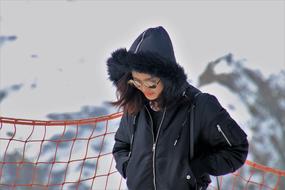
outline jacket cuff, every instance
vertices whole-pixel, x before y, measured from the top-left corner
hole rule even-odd
[[[128,163],[128,161],[125,161],[122,166],[122,175],[125,180],[127,176],[127,175],[126,171]]]
[[[115,161],[117,162],[116,164],[116,168],[120,174],[121,174],[123,178],[126,178],[126,170],[128,163],[128,157],[122,157],[124,158],[120,158],[120,160]]]

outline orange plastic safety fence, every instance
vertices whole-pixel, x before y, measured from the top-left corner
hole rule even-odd
[[[95,118],[79,120],[65,121],[51,121],[31,120],[0,117],[0,189],[11,190],[23,190],[28,189],[39,190],[43,189],[50,190],[71,190],[76,189],[83,190],[87,189],[102,190],[116,190],[127,189],[124,181],[115,168],[115,162],[111,153],[114,142],[114,135],[118,127],[122,113],[116,113],[111,115]],[[212,178],[212,182],[208,189],[239,190],[245,189],[252,190],[261,190],[265,189],[280,190],[285,189],[285,171],[267,167],[247,160],[245,165],[235,173],[220,177],[218,179]]]

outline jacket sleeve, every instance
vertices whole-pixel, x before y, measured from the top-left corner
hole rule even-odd
[[[212,95],[206,94],[205,100],[202,106],[201,115],[195,117],[202,117],[201,125],[201,139],[209,149],[205,152],[199,157],[194,159],[191,163],[191,165],[196,166],[193,172],[196,176],[200,176],[206,173],[210,174],[215,176],[222,175],[233,172],[239,168],[243,165],[246,159],[248,152],[248,145],[247,136],[237,123],[233,120],[227,111],[221,106],[216,97]]]
[[[115,135],[115,143],[113,147],[113,151],[112,152],[116,162],[116,167],[120,174],[125,178],[126,178],[126,169],[129,157],[130,147],[131,135],[129,117],[126,113],[124,113],[121,119],[119,127]]]

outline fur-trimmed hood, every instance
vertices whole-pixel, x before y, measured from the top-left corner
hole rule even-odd
[[[187,82],[187,77],[183,69],[176,61],[173,48],[172,43],[169,36],[167,32],[163,27],[160,26],[155,28],[149,28],[139,35],[133,43],[128,51],[124,48],[118,49],[112,53],[111,57],[107,61],[107,65],[108,69],[109,79],[116,85],[117,83],[125,73],[129,73],[132,71],[147,73],[159,77],[162,81],[170,83],[172,87],[171,91],[178,93],[181,92],[182,88]]]

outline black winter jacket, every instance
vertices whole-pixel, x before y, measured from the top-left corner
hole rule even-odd
[[[163,119],[159,127],[157,136],[153,137],[152,123],[148,108],[145,106],[140,112],[136,118],[125,113],[122,117],[119,127],[115,135],[115,144],[113,150],[113,154],[116,161],[116,167],[122,176],[126,179],[129,190],[187,190],[196,189],[210,182],[208,175],[218,176],[233,172],[243,165],[246,159],[248,151],[248,142],[245,133],[220,104],[215,96],[203,92],[195,101],[194,132],[194,157],[191,161],[189,158],[189,125],[191,119],[188,113],[190,108],[191,102],[183,96],[174,104],[165,109]],[[186,94],[192,96],[198,92],[199,90],[190,85]]]
[[[167,32],[162,26],[152,28],[149,28],[139,35],[135,40],[128,51],[124,47],[113,52],[111,57],[107,61],[109,79],[117,86],[122,77],[134,71],[145,73],[158,77],[164,85],[163,96],[175,101],[175,103],[167,106],[164,110],[163,120],[159,127],[156,138],[153,134],[152,118],[147,107],[142,107],[139,113],[136,117],[124,113],[119,127],[115,135],[115,143],[113,149],[113,154],[116,161],[116,167],[123,177],[127,179],[127,185],[130,190],[192,190],[202,186],[206,186],[209,182],[209,174],[214,176],[223,175],[234,171],[240,167],[245,162],[248,151],[248,143],[244,132],[220,104],[215,96],[204,93],[200,94],[196,99],[195,115],[191,118],[188,112],[193,102],[192,97],[200,91],[187,83],[187,77],[183,69],[176,61],[172,44],[170,37]],[[189,155],[190,141],[194,142],[194,156],[191,160]],[[189,130],[189,124],[194,120],[194,125],[193,138],[190,139]]]

